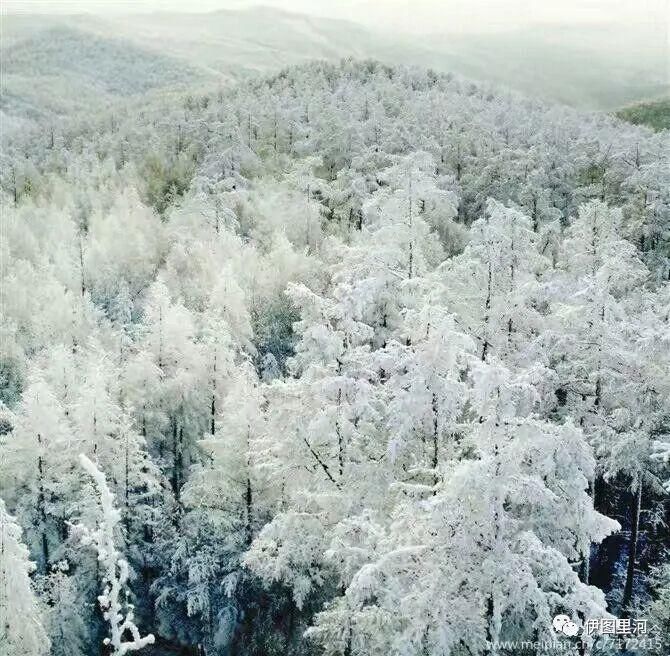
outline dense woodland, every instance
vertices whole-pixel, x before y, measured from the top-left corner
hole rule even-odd
[[[581,626],[589,617],[647,617],[656,639],[633,653],[667,655],[670,640],[670,134],[541,102],[428,71],[346,61],[338,65],[315,63],[175,102],[97,113],[87,121],[49,120],[6,141],[2,157],[2,325],[0,385],[0,646],[2,656],[91,656],[128,653],[242,656],[504,656],[503,641],[555,641],[551,620],[561,612]],[[576,639],[565,637],[561,654],[586,654]],[[594,645],[592,653],[623,653]]]

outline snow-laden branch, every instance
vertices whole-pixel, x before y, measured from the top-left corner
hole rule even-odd
[[[93,546],[97,551],[98,559],[103,567],[103,592],[98,599],[105,620],[109,623],[111,637],[104,639],[104,645],[111,645],[113,654],[121,656],[129,652],[137,651],[146,646],[155,642],[152,633],[142,638],[134,622],[133,606],[121,601],[129,575],[128,562],[119,554],[114,541],[114,529],[121,519],[120,513],[114,504],[114,496],[107,483],[104,475],[89,458],[80,453],[79,459],[82,466],[93,479],[99,492],[102,517],[95,531],[80,525],[83,534],[82,543]],[[123,641],[126,633],[130,633],[131,641]]]

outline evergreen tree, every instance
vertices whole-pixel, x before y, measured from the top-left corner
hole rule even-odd
[[[48,654],[50,649],[50,641],[43,626],[42,609],[32,587],[30,576],[36,567],[29,559],[28,550],[21,540],[22,531],[14,519],[7,512],[4,502],[0,499],[0,646],[5,656],[42,656]]]

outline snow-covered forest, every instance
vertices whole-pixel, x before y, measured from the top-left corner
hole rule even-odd
[[[655,133],[600,113],[583,113],[432,71],[345,60],[341,64],[310,63],[205,93],[96,112],[86,119],[49,121],[11,135],[2,152],[2,326],[0,380],[0,650],[2,656],[91,656],[128,653],[215,656],[500,656],[508,654],[669,654],[670,635],[670,132]],[[581,629],[590,618],[647,618],[649,639],[627,649],[562,635],[559,648],[551,619],[564,613]],[[533,650],[503,645],[535,642]]]

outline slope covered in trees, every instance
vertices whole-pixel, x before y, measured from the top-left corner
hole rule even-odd
[[[659,100],[640,103],[621,109],[616,113],[619,117],[636,125],[645,125],[657,131],[664,130],[670,130],[670,99],[661,99]]]
[[[175,70],[190,68],[192,74],[239,80],[256,73],[267,74],[315,59],[338,61],[341,57],[374,58],[390,65],[415,65],[492,81],[538,98],[582,108],[610,111],[641,100],[668,96],[667,51],[667,16],[659,6],[638,13],[638,21],[615,22],[613,12],[610,19],[569,24],[537,22],[511,30],[507,20],[496,24],[497,5],[484,15],[473,8],[464,22],[456,6],[443,7],[435,22],[427,23],[423,33],[405,33],[387,24],[394,12],[377,11],[361,12],[342,20],[315,15],[322,10],[305,3],[304,14],[263,5],[201,13],[197,7],[181,7],[178,12],[164,11],[137,14],[138,7],[117,8],[125,13],[59,15],[11,14],[3,15],[3,57],[8,57],[17,44],[40,52],[52,33],[69,32],[87,40],[107,42],[107,48],[123,44],[134,60],[129,63],[123,50],[118,61],[126,60],[127,69],[117,67],[118,78],[132,88],[137,83],[127,79],[125,70],[138,70],[140,80],[148,67],[154,74],[165,73],[164,82],[173,82]],[[62,96],[53,80],[42,78],[43,84],[53,89],[50,100],[65,103],[78,100],[78,96]],[[63,89],[73,60],[71,55],[56,80]],[[73,50],[70,43],[60,43],[55,59]],[[346,16],[347,8],[338,3],[327,11]],[[95,99],[82,84],[78,92],[91,104]],[[539,20],[539,14],[528,12],[527,20]],[[426,7],[417,7],[416,15],[425,15]],[[102,72],[108,64],[97,57]]]
[[[3,137],[23,127],[26,122],[51,120],[55,122],[79,112],[91,115],[122,100],[131,101],[151,92],[172,92],[193,87],[198,81],[213,80],[207,71],[182,60],[147,50],[127,40],[109,37],[109,30],[101,35],[52,21],[39,30],[39,20],[33,32],[23,35],[16,22],[3,16],[2,79],[2,90],[0,105],[3,121]]]
[[[504,641],[553,642],[552,617],[567,613],[580,628],[590,618],[648,616],[659,628],[668,625],[669,339],[670,137],[599,115],[552,106],[433,72],[346,61],[338,65],[310,64],[170,105],[149,103],[142,111],[119,110],[15,137],[3,152],[2,327],[0,494],[7,507],[17,594],[45,635],[19,654],[94,654],[115,625],[94,605],[100,589],[123,579],[139,636],[153,635],[159,653],[286,655],[501,654]],[[116,555],[101,566],[76,527],[100,523],[100,494],[112,528],[104,537]],[[661,629],[638,653],[667,654],[667,634]],[[113,569],[117,552],[129,568],[127,580]],[[15,615],[9,614],[6,635],[21,636]],[[580,653],[567,637],[560,653]]]

